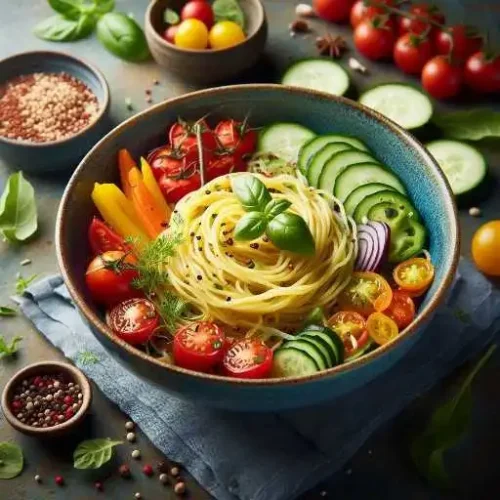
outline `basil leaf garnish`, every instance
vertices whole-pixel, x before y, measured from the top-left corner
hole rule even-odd
[[[285,199],[272,199],[267,205],[264,212],[268,220],[272,220],[276,216],[285,211],[290,207],[292,203]]]
[[[121,441],[116,441],[108,438],[104,439],[100,438],[98,439],[87,440],[80,443],[75,450],[73,454],[74,464],[74,468],[79,469],[97,469],[110,460],[113,454],[113,447],[124,443]]]
[[[22,472],[24,465],[24,460],[22,450],[17,444],[10,442],[0,442],[0,460],[3,464],[0,468],[0,479],[12,479]]]
[[[266,233],[274,245],[281,249],[305,255],[312,255],[315,251],[315,245],[313,237],[304,219],[298,215],[291,213],[283,212],[270,221],[267,228]]]
[[[267,220],[263,213],[259,212],[251,212],[244,215],[238,222],[234,231],[234,237],[236,240],[245,241],[257,239],[265,232],[267,224]]]
[[[239,25],[243,30],[245,26],[245,15],[239,4],[237,0],[215,0],[212,6],[216,22],[225,21],[231,21]]]
[[[245,211],[252,212],[254,211],[263,212],[268,204],[271,200],[271,196],[265,185],[256,177],[252,175],[244,175],[231,179],[231,185],[235,195],[241,203]]]
[[[177,25],[180,21],[180,17],[178,13],[172,9],[168,8],[166,8],[164,12],[164,20],[167,24],[172,25]]]

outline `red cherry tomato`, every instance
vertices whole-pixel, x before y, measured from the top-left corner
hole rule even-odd
[[[469,57],[466,63],[464,73],[465,83],[473,90],[483,93],[491,93],[500,92],[500,56],[494,56],[490,57],[483,52],[478,52]]]
[[[331,22],[343,23],[349,20],[350,10],[356,0],[313,0],[313,8],[317,15],[321,18]]]
[[[198,124],[201,129],[201,138],[204,151],[214,152],[217,148],[217,142],[213,132],[210,129],[204,120],[199,120],[195,122],[187,122],[179,120],[179,121],[172,125],[169,131],[169,136],[170,146],[174,149],[185,153],[193,150],[197,150],[197,142],[196,131]]]
[[[181,12],[181,19],[184,20],[193,18],[202,21],[206,26],[209,30],[211,28],[214,22],[214,15],[210,4],[205,1],[201,0],[193,0],[186,3]]]
[[[393,292],[393,298],[389,308],[383,312],[396,323],[400,331],[407,327],[413,320],[415,316],[415,305],[410,295],[402,291],[397,290]]]
[[[168,146],[162,146],[151,151],[147,157],[147,161],[152,168],[155,177],[158,181],[163,175],[172,176],[170,177],[178,176],[182,172],[189,168],[193,168],[197,165],[198,159],[197,152],[193,150],[193,151],[186,154],[179,150],[175,150]]]
[[[416,34],[420,34],[428,30],[430,33],[434,33],[438,28],[429,24],[428,20],[441,24],[444,24],[445,20],[444,16],[438,8],[434,5],[422,3],[423,4],[416,4],[411,7],[409,13],[414,16],[418,16],[418,18],[411,18],[403,16],[399,17],[398,28],[399,34],[402,35],[408,32]]]
[[[373,20],[367,20],[363,21],[355,28],[354,35],[354,43],[359,52],[369,59],[377,60],[382,59],[388,59],[392,57],[393,49],[396,39],[392,28],[388,20],[384,22],[378,17]]]
[[[128,249],[122,237],[117,234],[108,226],[102,221],[96,217],[94,217],[89,227],[88,235],[90,246],[94,255],[97,255],[105,252],[114,250],[125,251]]]
[[[163,37],[166,41],[170,43],[175,44],[175,36],[177,32],[178,28],[178,25],[172,25],[167,28],[163,33]]]
[[[364,0],[358,0],[352,7],[350,13],[350,25],[354,28],[364,20],[370,20],[378,16],[386,14],[386,12],[383,7],[376,7],[371,5],[367,5]],[[384,4],[390,6],[394,5],[395,0],[381,0],[377,3]]]
[[[435,47],[438,54],[448,55],[451,53],[454,61],[461,62],[465,61],[472,54],[479,51],[483,44],[483,39],[475,29],[469,26],[463,25],[455,25],[443,30],[437,32],[434,38]]]
[[[135,298],[119,303],[110,310],[107,316],[107,322],[109,326],[118,337],[130,344],[135,345],[145,343],[153,334],[159,324],[159,316],[156,311],[153,303],[146,299],[142,298]]]
[[[328,320],[328,324],[340,337],[344,343],[346,358],[350,357],[365,347],[368,342],[369,338],[366,328],[366,319],[358,313],[353,311],[341,311],[336,313]]]
[[[192,323],[178,330],[174,335],[173,354],[175,364],[181,367],[197,371],[206,372],[214,368],[222,359],[224,355],[225,344],[225,335],[222,329],[214,323],[205,321]]]
[[[258,340],[245,339],[233,344],[224,356],[223,363],[223,371],[225,375],[232,377],[250,379],[268,378],[272,368],[273,351],[262,342]]]
[[[158,182],[160,188],[164,196],[168,203],[176,203],[187,194],[201,187],[201,178],[199,172],[193,172],[188,174],[181,173],[179,176],[173,177],[166,175],[161,176]]]
[[[133,256],[122,251],[108,251],[94,258],[88,266],[85,277],[86,283],[92,297],[96,302],[108,305],[113,305],[128,299],[141,296],[141,293],[130,284],[138,275],[138,273],[133,267],[137,260]]]
[[[423,87],[432,96],[438,99],[444,99],[454,97],[458,95],[461,89],[463,77],[462,69],[458,66],[451,64],[445,56],[436,56],[426,63],[422,71],[421,79]]]
[[[420,74],[424,65],[434,56],[434,50],[430,41],[426,39],[424,41],[415,35],[410,33],[406,33],[399,38],[396,43],[393,54],[396,65],[404,72],[410,74]]]
[[[229,174],[233,172],[241,172],[245,170],[245,165],[241,158],[234,154],[228,153],[223,154],[214,156],[209,162],[207,168],[207,180],[212,180],[218,177]]]
[[[245,122],[239,122],[231,119],[227,119],[218,123],[215,129],[215,134],[219,143],[224,149],[228,149],[233,152],[241,156],[252,154],[255,150],[257,141],[257,134],[255,130],[250,130]]]

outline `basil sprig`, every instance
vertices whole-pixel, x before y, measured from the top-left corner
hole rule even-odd
[[[247,213],[237,222],[234,233],[234,239],[242,241],[247,241],[257,239],[265,233],[275,246],[281,249],[305,255],[312,255],[315,251],[315,245],[313,237],[306,223],[302,217],[286,210],[291,206],[291,202],[285,199],[273,199],[267,188],[257,177],[250,175],[235,177],[231,182],[233,191]]]

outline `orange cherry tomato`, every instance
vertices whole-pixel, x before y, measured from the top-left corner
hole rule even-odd
[[[392,300],[393,292],[388,282],[381,275],[371,272],[354,272],[349,283],[338,297],[338,303],[342,309],[354,311],[366,317],[376,311],[383,311],[388,308]]]
[[[407,327],[413,320],[415,316],[415,305],[410,295],[405,292],[397,290],[393,292],[393,299],[388,309],[384,313],[395,321],[400,331]]]
[[[475,264],[479,270],[488,275],[495,276],[500,276],[500,220],[494,220],[483,225],[475,232],[472,242],[472,256]]]
[[[393,276],[394,280],[401,290],[409,292],[414,296],[422,295],[429,287],[433,280],[435,272],[434,267],[428,258],[412,258],[401,263],[393,270]]]
[[[341,311],[334,314],[328,321],[328,326],[334,330],[340,337],[344,343],[346,359],[365,347],[369,340],[368,334],[366,330],[366,323],[365,318],[356,312],[350,311]]]
[[[379,345],[383,345],[389,342],[398,336],[399,330],[395,321],[385,314],[379,312],[375,312],[368,317],[367,324],[367,330],[371,339]]]

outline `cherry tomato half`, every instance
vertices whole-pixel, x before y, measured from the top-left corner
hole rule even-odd
[[[500,276],[500,220],[494,220],[482,225],[476,232],[473,237],[472,244],[472,255],[475,265],[485,274],[493,276]]]
[[[211,7],[209,3],[203,0],[193,0],[186,3],[182,9],[181,14],[181,20],[192,19],[197,19],[204,23],[207,28],[210,29],[214,22],[214,15]]]
[[[407,32],[398,39],[395,46],[393,56],[396,64],[403,72],[410,74],[420,74],[425,64],[434,56],[434,49],[430,41],[426,39],[422,40],[417,36]]]
[[[127,250],[127,246],[122,238],[101,220],[96,217],[94,217],[89,227],[88,236],[90,246],[94,255],[98,255],[105,252],[114,250],[123,251]]]
[[[135,298],[119,303],[110,310],[107,316],[107,323],[114,333],[123,340],[132,345],[136,345],[144,343],[149,340],[159,324],[159,316],[156,311],[153,303],[146,299],[142,298]]]
[[[371,272],[355,272],[352,276],[350,282],[338,297],[338,304],[343,309],[357,312],[366,317],[376,311],[383,311],[388,308],[392,300],[392,290],[388,282],[381,275]]]
[[[354,35],[354,43],[359,52],[368,58],[373,60],[388,59],[392,57],[394,45],[396,40],[393,29],[389,21],[380,21],[380,17],[373,20],[367,20],[363,21],[355,28]]]
[[[354,0],[313,0],[313,8],[318,17],[331,22],[342,23],[349,20],[350,10],[354,3]]]
[[[372,5],[367,5],[364,0],[359,0],[354,3],[351,9],[350,14],[350,25],[354,28],[364,20],[370,20],[378,16],[386,14],[383,7],[376,7]],[[395,0],[381,0],[377,3],[391,6],[395,4]]]
[[[470,56],[465,65],[464,76],[466,85],[477,92],[486,93],[491,93],[500,92],[500,56],[490,56],[482,52],[478,52]]]
[[[177,331],[174,336],[173,353],[175,364],[182,367],[196,371],[205,372],[209,371],[217,365],[223,358],[226,344],[224,332],[219,326],[212,322],[205,321],[188,324]]]
[[[138,277],[138,273],[134,266],[137,261],[133,256],[122,251],[108,251],[92,259],[87,269],[85,277],[86,283],[93,299],[97,302],[107,305],[113,305],[128,299],[141,296],[140,291],[134,288],[131,283],[134,279]]]
[[[393,278],[397,285],[404,291],[421,294],[425,292],[428,289],[434,278],[435,271],[433,266],[429,259],[417,257],[419,258],[412,258],[397,265],[393,272]]]
[[[413,18],[402,16],[399,19],[398,29],[400,36],[408,32],[415,34],[421,34],[427,31],[433,32],[438,31],[436,27],[429,24],[429,20],[442,25],[444,24],[445,20],[444,16],[439,9],[435,5],[422,3],[423,4],[418,4],[412,5],[409,12],[414,16],[419,16]]]
[[[227,119],[218,123],[215,129],[215,135],[220,145],[224,148],[241,156],[252,154],[255,150],[257,141],[257,134],[255,130],[250,130],[245,122],[239,122],[231,119]]]
[[[206,25],[201,21],[197,19],[186,19],[179,24],[175,36],[175,45],[185,49],[199,50],[207,48],[208,43],[208,30]]]
[[[393,292],[393,298],[390,307],[383,312],[392,319],[397,325],[400,331],[407,327],[413,320],[415,316],[415,305],[412,299],[408,293],[397,290]]]
[[[260,340],[245,339],[237,342],[232,345],[224,356],[223,363],[223,371],[225,375],[232,377],[250,379],[268,378],[272,368],[273,351]]]
[[[334,314],[328,321],[328,326],[334,330],[340,337],[344,344],[346,357],[349,357],[365,347],[369,340],[369,337],[366,328],[366,320],[358,313],[351,311],[341,311]]]
[[[463,25],[454,25],[436,33],[434,40],[435,47],[438,54],[448,55],[451,54],[455,61],[463,62],[472,54],[480,50],[483,44],[483,39],[479,34],[477,30],[469,26]]]
[[[233,21],[219,21],[211,29],[209,33],[209,44],[212,49],[222,49],[232,47],[241,43],[245,40],[245,35],[241,27]]]
[[[458,95],[461,89],[463,77],[462,70],[459,66],[452,64],[445,56],[439,55],[428,61],[423,68],[421,78],[422,84],[426,91],[432,96],[438,99],[444,99],[454,97]]]
[[[398,327],[394,320],[389,317],[385,314],[379,312],[375,312],[368,317],[367,322],[367,330],[371,339],[379,345],[383,345],[397,337],[399,332]]]

